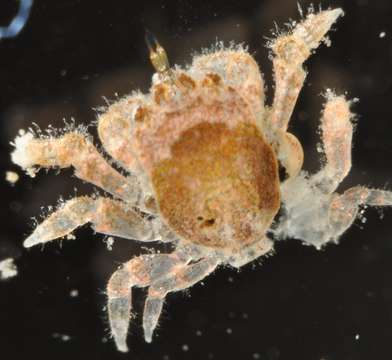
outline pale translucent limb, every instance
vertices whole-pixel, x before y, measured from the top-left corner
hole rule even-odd
[[[24,247],[31,247],[38,244],[42,244],[65,236],[71,233],[78,227],[90,222],[95,231],[105,234],[142,241],[155,241],[161,239],[158,224],[145,219],[136,212],[130,209],[126,209],[122,203],[106,198],[99,198],[95,199],[85,196],[75,198],[67,201],[38,226],[30,236],[24,242]]]
[[[197,283],[214,271],[220,261],[214,258],[207,258],[200,260],[196,263],[183,267],[176,268],[172,270],[170,276],[164,276],[160,279],[151,282],[151,283],[145,305],[143,316],[143,322],[144,334],[146,342],[151,342],[154,330],[158,322],[162,309],[165,297],[168,293],[186,289]]]
[[[369,189],[361,186],[357,186],[347,190],[341,195],[336,195],[331,202],[329,215],[331,230],[332,231],[331,238],[337,240],[341,234],[349,228],[357,216],[359,206],[363,205],[376,206],[392,206],[392,192],[375,189]]]
[[[165,298],[165,295],[158,292],[153,288],[150,287],[147,298],[145,302],[144,310],[143,315],[143,323],[144,337],[146,342],[151,343],[152,341],[153,333],[158,323],[160,315],[162,311]]]
[[[128,348],[126,344],[126,340],[131,316],[132,302],[132,286],[143,287],[150,285],[152,281],[162,277],[169,276],[178,268],[183,268],[191,259],[180,253],[175,253],[171,254],[163,254],[143,255],[135,258],[126,263],[112,275],[107,285],[108,309],[109,320],[111,329],[117,348],[123,352],[127,352]]]
[[[326,163],[322,170],[310,179],[315,183],[324,191],[328,193],[332,193],[347,175],[351,168],[351,158],[352,142],[353,126],[351,121],[354,115],[350,112],[351,102],[347,101],[344,96],[337,96],[328,90],[326,96],[327,102],[324,108],[321,123],[323,145],[326,158]]]
[[[81,179],[100,187],[106,191],[132,204],[137,205],[142,191],[135,177],[126,178],[111,167],[84,134],[74,131],[57,138],[47,138],[49,139],[34,138],[33,134],[29,132],[18,136],[15,140],[15,149],[12,155],[12,161],[23,168],[30,174],[34,174],[34,167],[43,167],[47,168],[54,167],[64,168],[72,166],[75,168],[75,175]]]
[[[299,239],[318,248],[320,248],[329,242],[337,242],[342,234],[352,225],[358,214],[358,210],[359,206],[392,206],[392,192],[381,190],[367,188],[359,186],[349,189],[341,195],[335,193],[331,195],[314,185],[313,181],[307,177],[303,172],[297,178],[285,183],[282,187],[283,214],[277,227],[274,231],[275,236],[282,239],[287,238],[294,238]]]
[[[229,258],[227,262],[232,266],[236,268],[239,268],[266,254],[273,250],[273,244],[271,240],[266,236],[264,238],[256,243],[249,246],[243,249],[237,254]]]
[[[312,50],[318,47],[323,38],[337,18],[343,15],[342,9],[338,9],[322,11],[318,13],[309,13],[305,20],[295,26],[293,30],[286,35],[279,36],[272,42],[271,47],[274,55],[273,62],[275,81],[275,93],[270,120],[276,128],[286,130],[296,102],[300,91],[303,85],[306,75],[302,65],[311,54]]]

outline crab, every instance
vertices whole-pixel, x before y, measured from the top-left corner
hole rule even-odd
[[[321,170],[312,175],[302,170],[303,150],[299,140],[286,130],[306,74],[302,64],[325,38],[327,31],[344,12],[338,8],[316,12],[312,11],[284,34],[279,34],[271,43],[275,83],[275,92],[272,106],[265,105],[264,84],[261,72],[252,56],[241,46],[217,47],[194,57],[192,64],[186,68],[170,67],[166,52],[151,34],[147,35],[151,61],[156,69],[149,94],[134,93],[112,104],[98,118],[98,133],[105,150],[127,174],[115,170],[97,149],[84,131],[75,129],[58,136],[37,136],[32,131],[22,132],[15,139],[12,160],[33,176],[41,168],[74,166],[76,176],[103,189],[111,197],[83,196],[68,200],[42,222],[23,243],[27,248],[67,236],[84,223],[90,223],[96,232],[143,242],[167,242],[173,245],[172,253],[148,253],[132,258],[113,273],[107,285],[109,324],[118,350],[128,352],[126,340],[132,311],[131,294],[133,287],[148,287],[143,316],[144,338],[151,343],[167,293],[190,288],[222,265],[238,268],[273,251],[273,240],[295,238],[319,248],[328,243],[337,241],[357,218],[359,206],[392,206],[392,192],[356,186],[340,194],[334,192],[350,170],[353,126],[352,101],[327,89],[321,122],[324,159]],[[286,176],[280,180],[279,165],[285,170]]]

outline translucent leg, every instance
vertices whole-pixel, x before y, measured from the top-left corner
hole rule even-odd
[[[351,226],[357,215],[359,205],[380,206],[392,206],[392,192],[388,191],[374,189],[370,189],[359,186],[346,190],[342,195],[336,195],[333,199],[330,206],[330,215],[329,215],[331,230],[331,237],[336,239]]]
[[[120,351],[127,352],[128,348],[126,344],[126,340],[129,324],[132,304],[131,303],[131,291],[133,286],[144,287],[150,285],[152,281],[170,275],[175,269],[184,267],[190,259],[180,256],[176,253],[171,254],[164,254],[144,255],[134,258],[125,264],[113,274],[107,286],[108,304],[108,313],[111,330],[117,347]]]
[[[110,279],[107,287],[108,303],[107,307],[111,332],[116,344],[118,351],[127,352],[128,348],[126,342],[126,338],[129,326],[129,322],[131,317],[132,296],[131,289],[135,282],[131,275],[132,275],[127,269],[121,268],[114,273]],[[144,285],[141,281],[140,286],[146,286],[148,283]]]
[[[346,100],[344,96],[337,96],[330,91],[326,93],[327,102],[324,109],[321,121],[322,137],[326,160],[324,168],[318,173],[312,177],[312,181],[316,183],[321,189],[328,193],[332,193],[346,176],[351,168],[351,158],[352,140],[353,126],[351,120],[353,116],[350,110],[350,102]]]
[[[78,197],[65,202],[62,206],[37,227],[33,233],[25,240],[24,247],[30,247],[41,243],[45,243],[55,239],[60,238],[69,234],[78,227],[90,221],[94,229],[98,232],[111,235],[143,241],[153,241],[159,239],[160,235],[155,232],[152,223],[141,216],[133,210],[127,209],[120,202],[105,198],[94,199],[89,197]]]
[[[151,283],[147,299],[145,305],[143,317],[143,324],[145,340],[148,342],[152,341],[153,332],[158,322],[162,308],[164,299],[167,293],[182,290],[190,287],[200,281],[211,273],[215,269],[218,264],[218,260],[210,258],[208,259],[203,259],[194,264],[183,267],[174,268],[171,272],[170,276],[165,276]]]
[[[274,231],[277,238],[294,238],[303,240],[305,243],[313,245],[318,249],[329,242],[337,242],[342,234],[351,226],[358,214],[358,207],[361,205],[378,206],[392,206],[392,192],[374,189],[369,189],[361,186],[357,186],[347,190],[342,194],[327,194],[316,187],[306,178],[300,176],[283,192],[284,206],[284,211],[278,226]]]
[[[149,343],[152,342],[153,333],[158,323],[159,318],[162,311],[165,295],[156,292],[153,288],[149,288],[148,296],[145,302],[143,317],[143,325],[145,341]]]
[[[271,45],[274,55],[273,63],[276,86],[270,121],[278,128],[286,130],[293,110],[304,81],[306,74],[302,67],[303,62],[310,56],[312,50],[318,47],[323,38],[337,18],[343,14],[342,9],[336,9],[318,12],[317,14],[311,12],[304,21],[295,26],[295,28],[286,35],[279,36],[273,41]]]
[[[12,160],[32,175],[36,171],[33,167],[58,167],[63,168],[73,166],[77,177],[100,187],[113,195],[133,204],[138,202],[142,191],[135,177],[126,178],[119,173],[110,166],[96,149],[93,144],[86,139],[86,136],[78,132],[74,131],[57,138],[50,138],[46,139],[34,138],[33,134],[29,132],[15,138],[15,150],[12,154]]]

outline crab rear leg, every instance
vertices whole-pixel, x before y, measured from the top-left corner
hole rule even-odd
[[[19,136],[15,140],[15,149],[12,155],[13,162],[17,164],[30,173],[35,173],[35,167],[55,167],[64,168],[72,166],[75,168],[75,175],[81,179],[96,185],[115,196],[128,202],[133,204],[137,204],[141,191],[139,185],[134,177],[126,178],[111,167],[84,134],[74,131],[57,138],[34,138],[33,134],[29,132]]]
[[[351,168],[351,161],[352,139],[353,128],[352,121],[353,115],[350,111],[351,102],[346,100],[344,96],[337,96],[328,90],[326,94],[327,102],[324,108],[321,123],[323,145],[326,158],[325,166],[316,174],[310,180],[327,193],[331,193],[335,191],[337,187],[346,176]]]
[[[124,352],[128,351],[126,340],[131,313],[132,303],[131,298],[133,286],[142,287],[146,287],[161,277],[169,276],[179,268],[183,268],[190,260],[189,256],[176,252],[171,254],[164,254],[142,255],[127,262],[112,275],[107,285],[108,309],[109,320],[111,329],[116,345],[119,350]]]
[[[98,232],[111,235],[143,241],[152,241],[161,239],[158,233],[158,225],[147,220],[134,211],[126,208],[120,202],[105,198],[78,197],[70,200],[65,203],[38,226],[35,230],[24,242],[24,247],[31,247],[40,243],[45,243],[55,239],[60,238],[69,234],[78,227],[90,221],[94,229]]]
[[[143,317],[143,324],[145,340],[148,342],[152,341],[153,332],[156,327],[162,310],[164,299],[169,292],[173,292],[183,290],[188,288],[200,281],[214,271],[219,262],[217,259],[211,258],[199,260],[197,263],[183,267],[174,268],[167,277],[164,273],[161,278],[151,283],[145,305]]]
[[[279,129],[286,130],[296,102],[300,91],[303,85],[306,75],[302,65],[311,54],[312,50],[317,47],[338,17],[343,15],[343,10],[339,9],[322,11],[318,13],[311,13],[289,33],[286,35],[278,36],[271,46],[274,54],[273,63],[275,79],[275,92],[270,121]]]
[[[376,206],[392,206],[392,192],[388,191],[366,188],[361,186],[357,186],[347,190],[341,195],[336,195],[331,202],[330,209],[330,214],[331,238],[338,239],[340,235],[350,227],[357,215],[359,206],[363,205]]]
[[[358,186],[349,189],[342,194],[333,193],[332,195],[323,193],[308,182],[307,178],[298,179],[296,193],[292,197],[287,196],[285,202],[286,213],[275,232],[278,238],[296,238],[314,246],[318,249],[329,242],[337,242],[342,234],[350,227],[357,217],[360,206],[392,206],[392,192]]]

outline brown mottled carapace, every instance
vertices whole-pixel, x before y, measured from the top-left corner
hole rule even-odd
[[[171,157],[158,162],[152,172],[152,179],[161,214],[171,228],[186,240],[205,246],[236,251],[247,245],[260,240],[264,235],[280,206],[279,182],[277,161],[272,149],[255,125],[248,123],[239,123],[235,128],[229,128],[225,123],[213,123],[203,122],[183,132],[178,140],[171,146]]]

